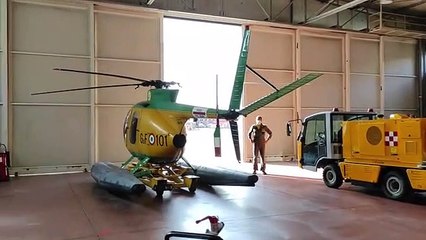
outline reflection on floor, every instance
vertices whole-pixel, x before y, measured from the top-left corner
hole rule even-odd
[[[268,165],[268,170],[272,175],[261,176],[256,187],[204,187],[192,195],[185,191],[167,192],[162,200],[155,199],[155,193],[149,190],[139,196],[122,197],[110,193],[96,186],[88,173],[47,176],[20,177],[0,184],[0,239],[5,240],[27,239],[36,240],[40,239],[77,240],[108,239],[163,239],[165,234],[172,230],[202,232],[209,227],[208,221],[197,224],[194,221],[208,215],[217,215],[226,224],[220,236],[226,239],[424,239],[426,207],[426,196],[419,195],[409,203],[398,202],[386,199],[374,191],[347,185],[338,190],[326,188],[320,179],[292,176],[296,173],[289,170],[296,167],[282,164],[277,166]],[[250,171],[250,164],[243,165]]]

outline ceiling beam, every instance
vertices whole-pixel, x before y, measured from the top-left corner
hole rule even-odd
[[[263,13],[267,16],[267,19],[265,20],[270,20],[271,18],[271,17],[266,10],[259,1],[260,0],[256,0],[256,1],[258,5],[261,9]]]
[[[288,4],[271,20],[275,20],[278,19],[285,10],[292,5],[293,5],[294,1],[295,0],[290,0]]]
[[[422,1],[410,4],[409,5],[398,8],[397,11],[404,10],[408,10],[415,7],[422,5],[426,3],[426,0],[422,0]]]
[[[358,5],[368,1],[369,0],[354,0],[352,1],[347,3],[336,8],[321,14],[317,16],[311,18],[306,21],[305,24],[308,24],[322,19],[340,12]]]

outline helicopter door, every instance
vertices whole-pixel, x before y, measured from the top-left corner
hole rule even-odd
[[[325,124],[325,116],[324,114],[318,115],[310,119],[305,122],[305,131],[303,139],[302,147],[302,151],[303,165],[306,166],[315,166],[317,161],[322,157],[325,157],[327,153],[326,137]]]
[[[135,144],[136,143],[138,128],[137,130],[138,122],[138,116],[137,112],[134,112],[132,117],[130,127],[129,140],[131,144]]]

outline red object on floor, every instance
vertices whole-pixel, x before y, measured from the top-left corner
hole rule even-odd
[[[7,147],[3,144],[1,144],[0,147],[0,181],[9,181],[9,174],[8,170],[9,162],[9,152],[7,151]]]

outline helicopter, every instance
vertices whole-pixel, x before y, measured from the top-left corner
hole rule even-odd
[[[190,119],[209,118],[216,118],[216,127],[214,133],[215,156],[221,156],[220,143],[220,130],[219,119],[228,120],[237,160],[241,161],[237,119],[241,116],[245,116],[323,75],[318,73],[311,73],[279,89],[275,87],[253,69],[247,65],[247,61],[250,37],[250,28],[246,27],[244,33],[234,84],[228,109],[209,108],[176,103],[179,89],[171,89],[172,86],[179,86],[178,82],[168,82],[160,80],[147,80],[134,77],[98,72],[85,71],[63,68],[57,68],[53,70],[68,72],[99,75],[133,80],[138,83],[108,85],[67,89],[32,93],[32,95],[48,94],[106,88],[129,87],[151,87],[148,91],[147,100],[135,104],[128,112],[124,120],[123,135],[125,145],[131,156],[120,167],[104,162],[95,163],[92,167],[91,172],[92,176],[98,184],[108,189],[129,192],[143,192],[148,187],[155,191],[158,197],[162,197],[164,191],[186,188],[193,194],[201,181],[211,185],[226,185],[253,186],[258,179],[255,175],[227,169],[215,168],[210,168],[203,166],[193,167],[183,156],[186,139],[185,123]],[[240,108],[244,81],[247,68],[276,90],[241,109]]]

